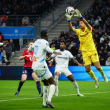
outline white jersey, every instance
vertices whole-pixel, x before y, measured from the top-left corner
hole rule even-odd
[[[68,67],[69,62],[70,61],[68,60],[73,58],[73,56],[70,52],[66,50],[62,51],[59,49],[55,51],[57,52],[61,52],[62,55],[58,55],[52,54],[51,57],[54,58],[55,56],[56,67]]]
[[[53,53],[53,50],[49,47],[49,43],[44,39],[39,38],[41,39],[36,40],[32,46],[28,48],[28,50],[29,52],[33,50],[34,50],[33,59],[32,69],[35,71],[36,70],[47,70],[48,67],[45,60],[47,51],[50,53]]]
[[[28,51],[30,51],[34,50],[34,52],[33,56],[37,58],[37,62],[41,62],[45,60],[47,51],[50,53],[53,53],[53,51],[49,46],[48,40],[47,42],[45,39],[41,39],[41,38],[37,40],[36,40],[32,46],[28,48]]]

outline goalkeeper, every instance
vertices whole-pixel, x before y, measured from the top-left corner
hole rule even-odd
[[[80,29],[76,29],[72,26],[71,19],[72,18],[73,14],[71,15],[70,16],[67,12],[65,15],[67,19],[69,25],[69,29],[78,36],[80,43],[79,51],[80,50],[82,51],[82,55],[84,64],[86,71],[89,75],[95,82],[95,87],[97,88],[99,87],[98,78],[95,77],[94,73],[91,69],[91,60],[98,71],[99,71],[104,79],[105,82],[108,82],[108,80],[103,71],[103,70],[100,65],[97,51],[95,47],[94,42],[92,36],[92,28],[89,24],[83,17],[78,9],[75,10],[76,14],[74,14],[74,17],[75,16],[81,19],[81,21],[79,23]]]

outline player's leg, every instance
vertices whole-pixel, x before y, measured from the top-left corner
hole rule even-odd
[[[42,97],[43,95],[43,93],[41,93],[41,85],[39,79],[35,73],[33,71],[32,75],[31,75],[34,80],[35,80],[37,89],[39,93],[39,96]]]
[[[19,92],[20,92],[21,88],[22,87],[24,82],[25,82],[27,78],[27,74],[25,74],[24,75],[24,70],[21,78],[21,81],[19,83],[18,88],[15,94],[15,96],[18,96]],[[26,73],[26,69],[25,72]]]
[[[108,79],[104,73],[104,72],[101,66],[100,65],[99,60],[98,62],[94,62],[94,65],[96,68],[101,74],[104,79],[105,82],[108,82]]]
[[[62,73],[56,70],[55,71],[55,82],[56,84],[55,89],[56,93],[55,91],[55,96],[58,96],[59,91],[58,86],[58,79],[61,74]]]
[[[44,85],[43,88],[43,103],[42,107],[44,108],[48,107],[46,103],[48,97],[48,93],[49,85],[46,79],[42,80],[42,81]]]
[[[99,84],[98,81],[99,79],[95,77],[94,73],[91,69],[91,65],[86,65],[85,67],[86,71],[89,75],[95,82],[95,87],[98,88],[99,88]]]
[[[56,85],[53,77],[52,76],[48,79],[47,80],[50,85],[49,93],[48,98],[46,102],[46,104],[52,108],[54,108],[54,107],[51,102],[53,95],[55,91],[55,85]]]
[[[91,53],[87,52],[89,53],[85,52],[82,52],[84,65],[86,70],[86,71],[89,75],[95,82],[95,87],[98,88],[99,86],[98,80],[95,76],[93,71],[91,69],[91,63],[92,57]]]
[[[72,74],[68,69],[64,69],[63,72],[64,75],[72,82],[75,89],[77,93],[77,96],[82,96],[84,95],[80,94],[78,85],[74,78]]]
[[[49,70],[48,68],[48,67],[44,69],[46,70],[36,70],[35,72],[38,77],[40,77],[40,78],[43,82],[44,83],[43,92],[44,96],[43,94],[43,104],[44,106],[48,105],[49,107],[54,108],[54,107],[51,102],[52,97],[55,91],[55,82],[52,76],[52,75]],[[48,87],[47,87],[50,83],[49,95],[46,94],[48,94]],[[46,99],[46,97],[47,98],[47,102]],[[46,101],[46,105],[45,103]],[[46,81],[45,82],[45,80],[46,80]],[[48,96],[48,99],[47,97]]]

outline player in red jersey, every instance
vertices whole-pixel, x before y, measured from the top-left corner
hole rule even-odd
[[[15,96],[18,96],[19,93],[21,88],[23,85],[23,84],[26,80],[28,75],[33,76],[31,77],[35,80],[36,84],[39,94],[40,97],[44,96],[43,95],[43,93],[41,93],[41,85],[39,79],[33,71],[31,67],[32,67],[33,57],[33,53],[35,52],[31,51],[33,52],[28,52],[28,49],[26,49],[22,52],[24,53],[19,57],[19,60],[23,60],[24,58],[25,62],[25,63],[23,67],[21,81],[20,80],[19,84],[16,94],[15,92]],[[34,42],[29,42],[28,47],[30,47],[33,43]]]

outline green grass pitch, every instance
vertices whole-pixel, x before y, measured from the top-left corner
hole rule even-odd
[[[53,105],[54,105],[56,110],[110,110],[110,83],[100,82],[99,83],[100,85],[99,89],[96,89],[93,81],[78,81],[79,88],[81,93],[84,94],[84,97],[80,97],[76,96],[76,92],[74,88],[72,83],[69,81],[59,81],[59,96],[57,97],[54,96],[52,100]],[[17,79],[16,81],[12,80],[13,81],[5,80],[0,80],[0,110],[41,110],[45,109],[45,110],[50,109],[52,108],[42,108],[42,101],[43,99],[39,97],[36,87],[36,85],[34,81],[26,81],[23,86],[18,97],[15,97],[14,95],[17,89],[19,81]],[[44,85],[41,82],[42,86]]]

